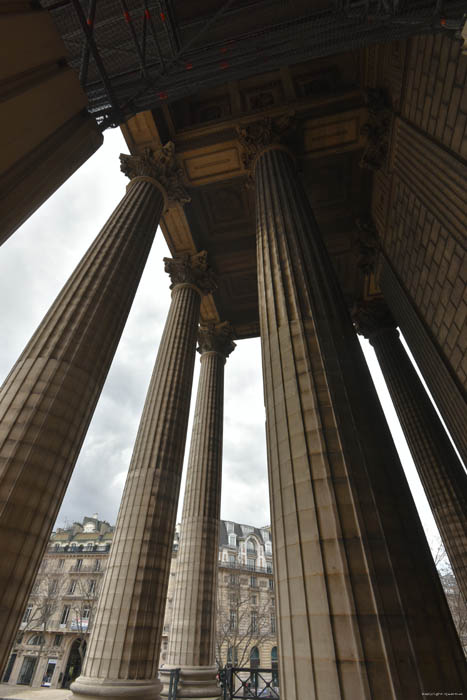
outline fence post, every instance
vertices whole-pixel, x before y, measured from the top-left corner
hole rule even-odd
[[[174,681],[173,696],[171,700],[177,700],[177,695],[178,685],[180,673],[180,668],[178,668],[173,671]]]

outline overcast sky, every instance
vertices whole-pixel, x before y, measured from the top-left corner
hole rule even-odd
[[[129,151],[119,130],[107,130],[102,148],[50,198],[0,249],[0,319],[1,329],[0,360],[0,383],[4,379],[65,282],[123,195],[127,180],[119,171],[119,153]],[[163,270],[162,258],[170,254],[159,229],[145,269],[131,312],[64,500],[57,523],[59,527],[94,513],[114,524],[145,397],[170,301],[169,279]],[[226,365],[222,518],[259,526],[270,523],[268,499],[263,396],[259,339],[239,341]],[[429,539],[436,537],[436,528],[371,348],[365,341],[365,353]],[[186,463],[199,369],[199,355],[196,363],[190,423],[186,451]]]

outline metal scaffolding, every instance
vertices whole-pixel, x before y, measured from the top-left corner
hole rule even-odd
[[[466,0],[312,0],[224,0],[214,13],[203,14],[203,2],[197,3],[199,14],[186,20],[182,13],[191,0],[42,0],[41,5],[50,12],[69,52],[71,65],[79,71],[80,81],[89,99],[89,109],[103,129],[117,125],[134,114],[223,83],[310,59],[361,48],[372,43],[402,39],[415,34],[449,31],[461,27]],[[268,18],[259,27],[254,25],[258,17]]]

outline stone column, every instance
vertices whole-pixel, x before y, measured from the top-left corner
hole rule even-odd
[[[280,142],[288,123],[265,120],[240,130],[245,165],[253,170],[256,192],[258,286],[267,426],[268,458],[278,614],[281,696],[289,700],[335,700],[346,698],[389,700],[420,697],[422,692],[467,690],[465,662],[421,524],[327,252],[290,153]]]
[[[467,424],[467,405],[465,392],[457,379],[450,370],[440,350],[431,333],[424,323],[387,257],[381,252],[379,256],[379,285],[386,303],[398,325],[422,374],[464,463],[467,464],[467,432],[464,428]]]
[[[96,617],[92,631],[82,676],[71,686],[73,696],[90,700],[121,697],[153,700],[160,697],[161,684],[158,679],[158,667],[169,572],[189,412],[201,297],[213,290],[212,277],[207,265],[205,253],[164,260],[172,281],[172,300],[141,419],[120,508],[108,566],[105,574]]]
[[[358,305],[354,312],[354,321],[358,332],[369,340],[374,349],[419,475],[463,597],[467,600],[467,475],[425,390],[400,340],[396,322],[383,300],[375,300],[369,303]]]
[[[216,602],[218,567],[218,549],[221,484],[224,387],[224,366],[226,359],[236,346],[232,341],[232,333],[228,323],[202,325],[198,335],[201,366],[189,459],[178,556],[172,621],[170,630],[166,669],[181,668],[178,698],[220,698],[220,690],[216,680],[217,668],[215,664]],[[169,680],[166,676],[163,694],[168,694]]]
[[[168,144],[156,156],[150,152],[142,156],[121,156],[123,170],[131,179],[126,194],[64,287],[7,378],[0,392],[0,545],[2,553],[0,578],[0,668],[4,664],[66,489],[123,329],[146,262],[164,205],[164,200],[173,197],[186,201],[180,185],[173,185],[179,173],[173,154],[173,144]]]

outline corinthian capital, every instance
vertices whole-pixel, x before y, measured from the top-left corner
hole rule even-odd
[[[397,324],[383,298],[376,298],[367,302],[360,301],[356,303],[352,311],[352,319],[357,332],[364,337],[371,341],[380,333],[389,331],[397,333]]]
[[[377,230],[371,218],[358,218],[355,223],[359,232],[355,240],[354,249],[358,256],[357,265],[360,270],[365,274],[371,274],[375,270],[378,254],[381,248]]]
[[[391,126],[392,114],[391,110],[389,106],[389,101],[384,91],[380,89],[369,89],[367,92],[368,120],[362,127],[362,133],[366,134],[367,140],[360,162],[360,167],[375,171],[380,169],[386,164],[389,145],[389,139]]]
[[[198,335],[198,352],[201,354],[212,351],[221,354],[225,359],[232,353],[236,346],[233,340],[233,332],[230,323],[226,322],[216,323],[210,322],[200,324]]]
[[[193,286],[199,291],[201,295],[206,295],[212,293],[217,287],[214,275],[207,262],[207,252],[203,251],[192,255],[187,254],[171,258],[164,258],[165,270],[170,276],[171,280],[171,289],[180,284],[187,284]]]
[[[190,201],[190,197],[186,191],[183,184],[183,170],[179,165],[175,157],[175,145],[171,141],[156,152],[149,148],[144,149],[143,153],[138,155],[132,155],[120,154],[121,170],[125,175],[131,179],[140,176],[152,178],[158,182],[166,192],[169,204],[178,203],[183,204]]]
[[[289,145],[296,125],[295,121],[292,115],[283,115],[276,118],[268,117],[246,125],[241,125],[237,126],[237,134],[239,142],[243,148],[242,159],[245,169],[249,170],[256,159],[263,151],[275,146],[281,146],[285,148]]]

